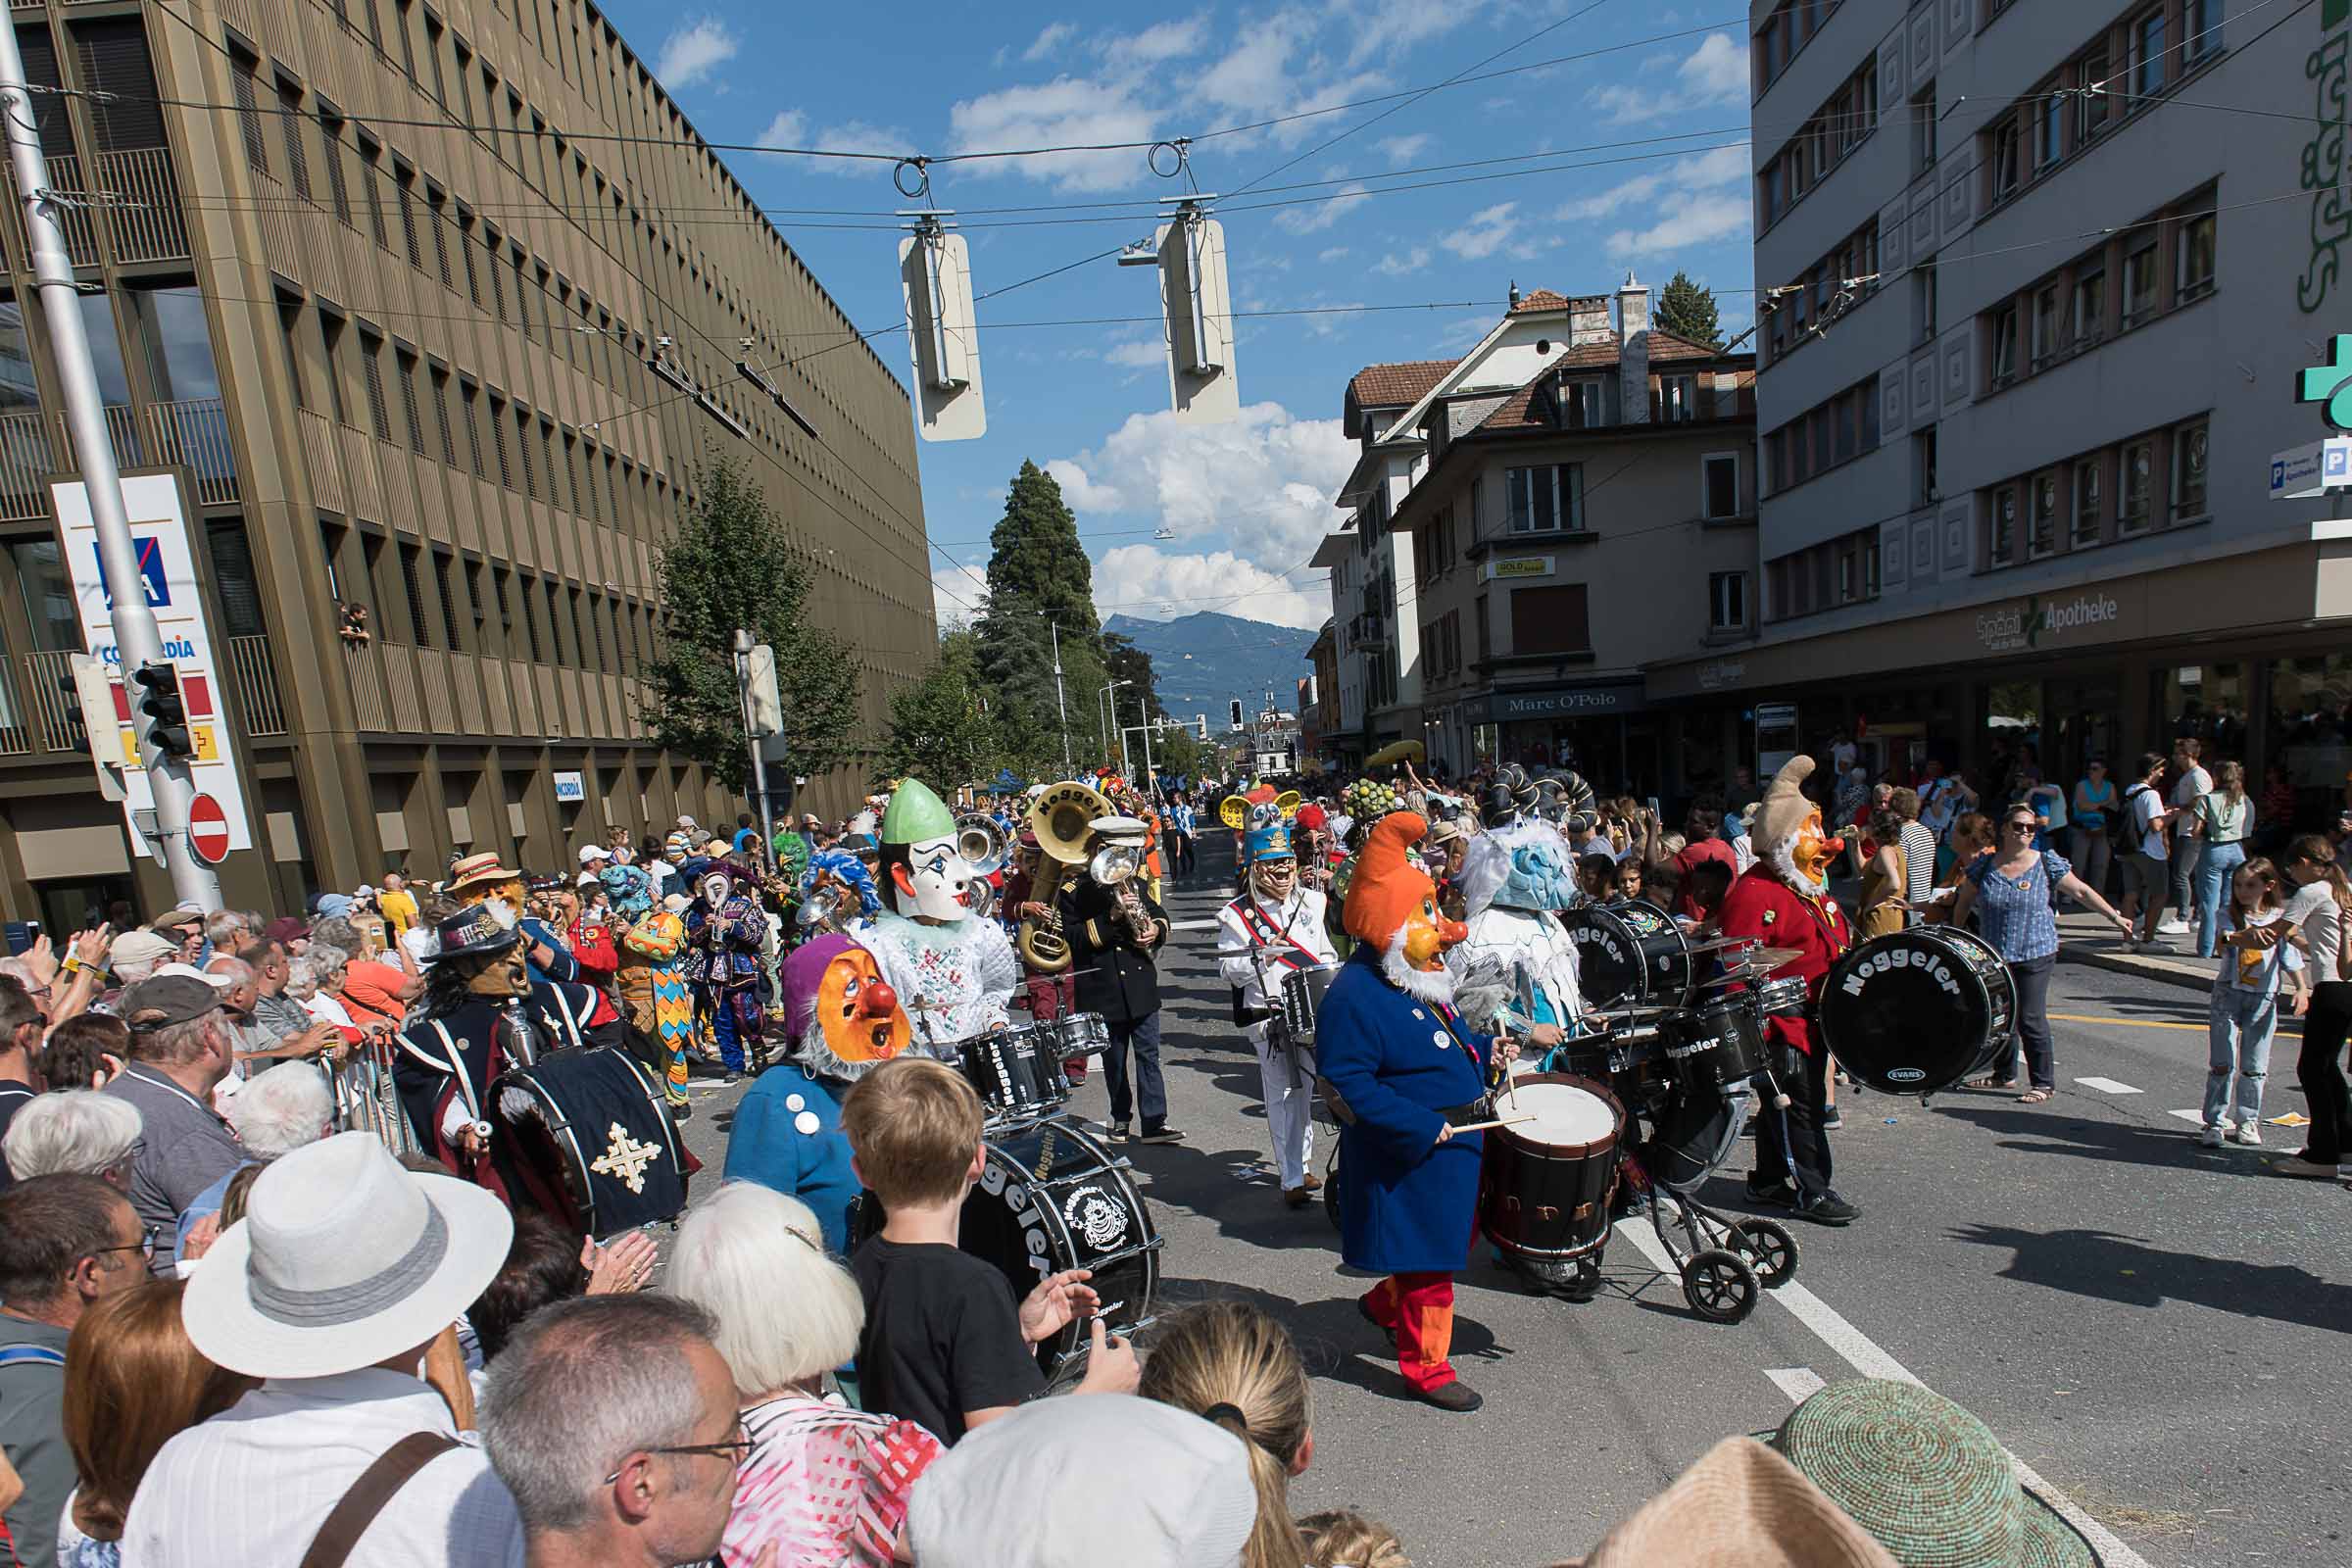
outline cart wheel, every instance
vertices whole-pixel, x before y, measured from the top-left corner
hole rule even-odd
[[[1696,1313],[1710,1321],[1729,1324],[1742,1321],[1753,1309],[1759,1298],[1757,1277],[1745,1260],[1733,1251],[1710,1248],[1693,1255],[1684,1267],[1682,1275],[1686,1298]]]
[[[1339,1206],[1339,1191],[1341,1178],[1339,1153],[1336,1146],[1326,1165],[1322,1198],[1325,1213],[1333,1229],[1338,1232],[1342,1224]]]
[[[1783,1226],[1773,1220],[1749,1218],[1734,1222],[1731,1226],[1730,1247],[1747,1262],[1765,1290],[1777,1290],[1794,1276],[1800,1256],[1796,1239]]]

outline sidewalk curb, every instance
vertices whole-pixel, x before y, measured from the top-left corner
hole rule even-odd
[[[2153,962],[2128,953],[2105,951],[2062,944],[2059,955],[2060,961],[2113,972],[2209,994],[2212,989],[2212,977],[2183,972],[2168,964]]]

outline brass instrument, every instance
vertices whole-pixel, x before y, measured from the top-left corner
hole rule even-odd
[[[363,1131],[372,1134],[397,1157],[418,1152],[418,1142],[395,1087],[393,1071],[393,1046],[388,1028],[367,1030],[341,1062],[328,1068],[328,1079],[335,1106],[335,1125],[341,1131]]]
[[[1045,907],[1047,914],[1022,918],[1015,944],[1026,965],[1040,973],[1056,973],[1068,968],[1073,958],[1062,930],[1056,902],[1060,884],[1073,867],[1085,864],[1092,820],[1110,813],[1110,805],[1099,791],[1071,780],[1047,789],[1030,808],[1025,821],[1039,842],[1040,859],[1033,877],[1029,899]]]
[[[1009,849],[1005,834],[991,817],[979,812],[965,812],[956,818],[957,854],[967,862],[978,877],[985,878],[993,875],[1005,864]]]
[[[1139,945],[1149,945],[1152,918],[1143,906],[1137,890],[1145,854],[1144,845],[1126,842],[1112,842],[1096,851],[1087,861],[1088,874],[1096,882],[1112,889],[1116,913]]]

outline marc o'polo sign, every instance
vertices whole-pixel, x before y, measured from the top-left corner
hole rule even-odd
[[[2114,627],[2121,612],[2115,597],[2090,591],[2068,599],[2044,600],[2034,596],[2018,604],[1983,611],[1976,617],[1978,643],[1987,652],[2024,651],[2055,645],[2071,633],[2093,627]]]

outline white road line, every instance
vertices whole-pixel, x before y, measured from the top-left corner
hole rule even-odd
[[[1765,1374],[1788,1398],[1792,1404],[1799,1404],[1826,1386],[1825,1381],[1810,1368],[1788,1368],[1785,1369],[1767,1369]]]
[[[1919,1378],[1797,1280],[1763,1295],[1786,1307],[1862,1376],[1925,1385]],[[2106,1568],[2153,1568],[2140,1555],[2012,1453],[2012,1465],[2021,1483],[2040,1495],[2093,1544]],[[1676,1272],[1671,1257],[1645,1219],[1629,1219],[1618,1223],[1615,1234],[1629,1239],[1656,1268],[1671,1275]],[[1779,1384],[1780,1374],[1769,1374]]]
[[[2177,1109],[2168,1112],[2172,1116],[2195,1124],[2202,1125],[2204,1120],[2203,1112],[2199,1109]]]
[[[2138,1088],[2105,1077],[2091,1076],[2087,1077],[2078,1077],[2074,1080],[2078,1085],[2110,1095],[2132,1095],[2142,1093]]]
[[[1178,931],[1191,930],[1213,929],[1219,924],[1218,919],[1213,916],[1203,918],[1171,922],[1171,928]]]

